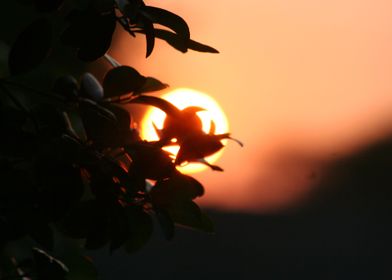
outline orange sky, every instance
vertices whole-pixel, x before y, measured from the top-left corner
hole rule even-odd
[[[224,173],[207,171],[195,176],[206,185],[207,192],[201,202],[212,207],[264,211],[284,207],[304,197],[312,185],[311,173],[319,174],[327,162],[392,130],[392,83],[390,77],[392,73],[392,2],[388,0],[361,1],[347,0],[316,1],[312,0],[285,0],[211,1],[158,0],[146,2],[151,5],[166,8],[184,17],[190,26],[192,38],[220,49],[220,55],[191,52],[183,55],[160,41],[151,57],[144,59],[145,50],[144,38],[133,39],[124,34],[120,34],[110,53],[122,63],[132,65],[145,75],[154,76],[170,84],[172,88],[189,87],[208,93],[219,102],[229,118],[231,133],[245,143],[243,150],[231,142],[218,164],[225,169]]]

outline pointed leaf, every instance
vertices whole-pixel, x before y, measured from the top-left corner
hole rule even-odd
[[[52,27],[50,22],[46,18],[41,18],[32,23],[20,33],[11,49],[8,63],[11,74],[15,75],[27,72],[39,65],[48,55],[50,51],[52,39]]]
[[[187,24],[184,19],[177,15],[169,11],[160,8],[149,6],[145,6],[140,10],[147,16],[155,23],[157,23],[169,28],[175,32],[182,37],[185,42],[188,42],[190,39],[190,33],[189,28]]]
[[[131,100],[129,103],[136,103],[150,105],[158,108],[165,112],[168,115],[177,116],[181,111],[175,106],[169,102],[163,99],[158,97],[145,95],[141,95]]]
[[[155,31],[155,37],[165,41],[174,48],[179,51],[185,53],[189,49],[200,52],[213,53],[219,53],[219,51],[214,48],[191,39],[186,43],[182,38],[175,33],[165,30],[156,28]],[[134,32],[144,33],[143,31],[139,30],[138,30]]]
[[[146,41],[146,58],[150,56],[154,48],[155,44],[155,30],[153,24],[151,20],[145,17],[142,17],[141,20],[143,25],[143,29],[145,33]]]
[[[146,78],[133,68],[128,66],[121,66],[112,69],[105,75],[103,83],[104,93],[105,98],[117,97],[128,93],[132,93],[142,88],[146,81]]]
[[[137,92],[138,94],[143,93],[157,91],[165,89],[170,85],[163,83],[157,79],[152,77],[146,77],[145,83],[144,84]]]
[[[68,272],[68,268],[61,262],[48,254],[44,251],[37,248],[33,248],[33,257],[35,264],[37,276],[37,279],[50,279],[65,280]]]

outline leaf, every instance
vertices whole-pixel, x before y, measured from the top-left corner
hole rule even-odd
[[[168,210],[156,208],[155,210],[157,218],[162,230],[164,235],[167,240],[169,240],[173,239],[175,231],[174,224],[174,223],[169,214],[167,211]]]
[[[56,157],[61,155],[60,151],[58,155],[56,151],[61,149],[60,146],[55,145],[51,145],[47,147],[49,155],[46,155],[42,150],[39,158],[35,160],[35,180],[40,187],[40,191],[37,195],[41,212],[39,212],[43,218],[47,216],[48,221],[56,221],[63,218],[69,211],[71,206],[78,202],[82,196],[84,191],[84,187],[79,168],[74,166],[70,163],[66,163],[65,156],[60,160]],[[33,233],[37,230],[36,227],[44,227],[35,234],[37,235],[42,235],[42,238],[49,238],[50,230],[44,220],[32,224]],[[42,232],[46,227],[46,231]]]
[[[145,17],[141,17],[141,21],[143,25],[143,29],[145,34],[146,40],[146,58],[150,56],[154,48],[155,44],[155,30],[153,24],[151,20]]]
[[[143,85],[136,93],[138,94],[143,93],[157,91],[162,90],[170,86],[164,83],[163,83],[157,79],[152,77],[146,77],[145,83]]]
[[[158,108],[165,112],[168,115],[176,116],[180,114],[180,110],[175,106],[171,103],[163,99],[158,97],[145,95],[141,95],[131,100],[129,103],[134,103],[150,105]]]
[[[132,93],[138,90],[143,87],[146,81],[146,78],[133,68],[128,66],[121,66],[112,69],[106,73],[103,82],[104,94],[105,98],[117,97],[128,93]]]
[[[161,29],[155,28],[155,38],[158,38],[165,41],[174,48],[179,51],[185,53],[190,49],[196,51],[200,52],[213,53],[219,53],[219,51],[214,48],[191,39],[186,43],[182,38],[175,33],[172,32],[168,30]],[[145,32],[142,30],[137,30],[134,32],[143,33]]]
[[[99,101],[103,99],[104,93],[103,87],[101,85],[94,75],[88,72],[86,72],[81,76],[80,85],[80,94],[95,101]]]
[[[125,141],[125,134],[129,135],[131,119],[128,111],[120,107],[110,103],[104,103],[100,105],[96,103],[84,102],[80,104],[81,112],[88,138],[98,149],[112,147],[112,148],[117,147]]]
[[[116,207],[112,207],[110,213],[110,246],[109,250],[112,252],[117,249],[121,247],[129,238],[130,232],[130,222],[128,218],[127,214],[124,208],[118,204],[114,206]]]
[[[150,192],[150,194],[153,204],[159,207],[166,207],[178,203],[191,200],[201,196],[204,194],[204,189],[202,185],[197,180],[190,176],[185,175],[178,172],[167,180],[158,181],[155,185]]]
[[[64,219],[63,219],[59,225],[60,230],[70,237],[79,239],[81,238],[85,238],[88,236],[90,228],[92,221],[96,215],[99,211],[99,206],[96,200],[87,200],[80,203],[71,209]]]
[[[203,213],[201,211],[197,204],[192,201],[184,201],[174,204],[167,208],[167,210],[171,218],[176,224],[190,228],[212,233],[214,232],[213,222]]]
[[[64,131],[66,128],[65,124],[64,119],[60,111],[56,107],[51,104],[43,103],[39,103],[30,109],[31,114],[33,117],[37,127],[41,136],[58,136],[64,133]]]
[[[52,27],[50,22],[46,18],[41,18],[32,23],[19,34],[10,51],[8,63],[11,75],[16,75],[28,72],[40,64],[48,55],[51,49],[52,35]]]
[[[52,12],[57,10],[63,5],[64,1],[65,0],[34,0],[34,3],[37,10],[41,12]]]
[[[169,153],[161,149],[161,146],[155,145],[154,143],[144,142],[126,146],[125,149],[130,156],[132,160],[131,168],[133,172],[142,178],[147,179],[158,180],[170,177],[175,171],[175,168]]]
[[[153,230],[153,224],[150,215],[143,211],[142,207],[131,206],[126,208],[126,213],[130,224],[128,240],[125,245],[125,249],[128,253],[132,253],[142,248],[149,240],[152,234]]]
[[[65,121],[68,132],[72,135],[78,139],[83,142],[87,142],[87,137],[86,130],[85,130],[82,118],[76,110],[71,110],[68,112],[63,112],[63,116]]]
[[[175,163],[180,164],[184,162],[188,162],[197,161],[215,153],[222,149],[225,146],[219,141],[228,137],[228,134],[224,136],[222,135],[214,135],[199,133],[201,134],[196,134],[189,137],[182,143],[178,152]]]
[[[115,0],[94,0],[92,3],[92,5],[96,11],[97,11],[102,14],[110,12],[114,9],[113,8]]]
[[[190,40],[188,44],[188,49],[189,49],[200,52],[213,53],[219,53],[219,51],[218,50],[214,48],[196,41],[192,40]]]
[[[73,209],[72,210],[61,223],[60,228],[67,236],[74,238],[86,238],[85,248],[91,250],[99,249],[108,243],[110,239],[110,217],[108,207],[109,206],[96,200],[89,200],[82,202]]]
[[[190,39],[190,33],[189,28],[187,24],[184,19],[177,15],[169,11],[160,8],[149,6],[145,6],[140,9],[142,13],[148,17],[154,22],[169,28],[175,32],[187,43]]]
[[[131,126],[132,120],[131,122],[131,117],[129,111],[120,105],[113,104],[109,104],[104,107],[106,108],[112,112],[115,115],[116,119],[116,125],[119,130],[129,130]]]
[[[68,101],[76,101],[77,97],[78,97],[79,87],[78,83],[76,79],[76,78],[71,75],[64,75],[66,76],[61,76],[55,80],[55,82],[53,86],[53,91],[57,94],[64,96]]]
[[[113,9],[105,13],[101,14],[96,10],[92,8],[83,11],[73,10],[67,17],[70,22],[69,26],[62,34],[61,39],[64,44],[74,47],[78,49],[78,57],[82,60],[87,62],[96,60],[105,54],[110,46],[116,23],[116,18]]]
[[[51,256],[44,251],[37,248],[33,248],[33,259],[36,267],[37,279],[47,279],[66,280],[67,272],[68,274],[68,269],[63,263],[56,259]]]

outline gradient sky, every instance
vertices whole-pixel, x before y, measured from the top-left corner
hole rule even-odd
[[[195,176],[205,185],[207,192],[201,203],[211,207],[258,211],[268,211],[284,208],[304,199],[330,162],[392,132],[392,20],[390,14],[392,10],[392,2],[385,0],[363,1],[358,0],[330,1],[296,0],[200,1],[167,0],[163,1],[146,1],[151,5],[168,9],[182,16],[189,23],[192,38],[215,47],[221,52],[217,55],[192,52],[183,55],[160,41],[151,57],[144,59],[145,47],[144,38],[140,37],[135,40],[120,32],[110,53],[123,64],[132,65],[145,75],[154,76],[176,88],[189,87],[209,94],[219,102],[229,118],[231,133],[245,143],[243,150],[234,143],[230,143],[218,164],[225,169],[224,173],[205,171]]]

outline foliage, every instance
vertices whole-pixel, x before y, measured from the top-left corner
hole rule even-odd
[[[204,194],[203,186],[195,179],[179,172],[175,166],[188,162],[201,161],[216,170],[222,169],[207,162],[203,159],[224,147],[220,141],[224,138],[230,138],[229,134],[216,135],[213,122],[209,134],[204,133],[196,113],[203,108],[190,107],[181,111],[166,101],[145,93],[165,89],[167,85],[152,77],[146,77],[130,66],[122,66],[107,54],[116,25],[125,30],[132,36],[144,33],[146,40],[146,57],[152,53],[157,37],[182,52],[190,50],[217,53],[212,47],[191,40],[189,27],[181,17],[163,9],[146,5],[142,0],[116,1],[112,0],[78,1],[29,0],[28,4],[36,10],[35,20],[21,31],[13,43],[8,56],[8,75],[0,78],[0,125],[2,133],[0,140],[0,170],[2,183],[0,189],[0,239],[1,261],[0,279],[20,279],[27,277],[34,279],[96,279],[96,273],[90,268],[91,262],[84,257],[76,244],[81,243],[85,249],[92,250],[107,247],[111,252],[122,247],[129,252],[140,249],[148,241],[153,229],[153,215],[157,219],[167,239],[173,238],[175,224],[213,233],[213,224],[193,201]],[[102,84],[90,73],[81,74],[79,81],[70,73],[57,78],[50,90],[36,89],[24,83],[31,74],[39,73],[40,66],[53,57],[58,42],[75,50],[78,59],[88,62],[104,57],[114,67],[106,73]],[[167,116],[163,129],[158,131],[160,141],[142,141],[125,104],[138,103],[155,106],[166,112]],[[8,253],[9,244],[26,237],[34,241],[29,257],[18,259]],[[72,243],[63,254],[57,253],[54,246],[60,236]],[[175,138],[181,150],[176,158],[161,148],[172,144]],[[59,254],[64,263],[47,254]],[[66,28],[59,30],[58,22],[63,23]],[[83,276],[78,275],[77,271],[83,271]]]

